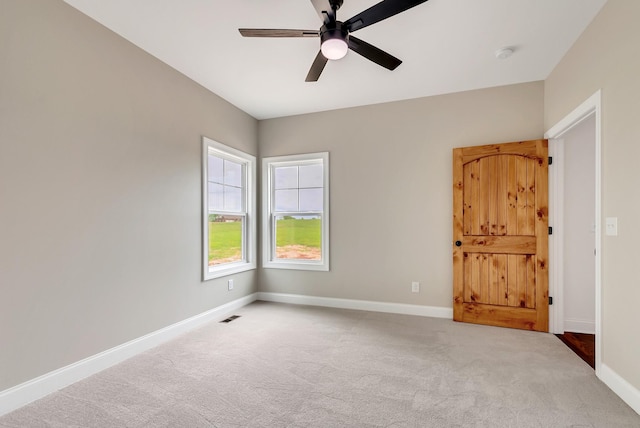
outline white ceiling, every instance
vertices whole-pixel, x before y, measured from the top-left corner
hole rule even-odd
[[[352,52],[340,61],[329,61],[317,83],[306,83],[305,77],[319,49],[319,38],[242,38],[237,28],[285,28],[317,30],[321,24],[310,0],[64,0],[68,3],[254,117],[262,119],[399,100],[545,79],[601,8],[607,0],[430,0],[412,9],[354,33],[358,37],[404,61],[395,71],[389,71]],[[379,0],[345,0],[337,18],[342,21],[375,4]],[[494,52],[505,46],[516,48],[510,59],[497,60]]]

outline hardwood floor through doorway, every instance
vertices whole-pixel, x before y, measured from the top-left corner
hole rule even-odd
[[[558,338],[581,358],[595,370],[595,334],[586,334],[580,333],[566,332],[563,334],[555,334]]]

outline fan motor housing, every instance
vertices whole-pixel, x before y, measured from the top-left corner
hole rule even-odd
[[[323,25],[320,29],[320,34],[321,44],[330,39],[340,39],[348,43],[348,38],[349,34],[347,29],[344,27],[342,22],[336,20],[335,26],[327,27],[327,25]]]

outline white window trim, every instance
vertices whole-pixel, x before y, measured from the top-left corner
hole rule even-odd
[[[330,211],[329,202],[329,152],[313,153],[262,158],[262,217],[261,221],[262,231],[262,268],[322,271],[329,271],[329,249],[330,245],[329,238]],[[273,238],[274,237],[272,212],[273,200],[272,177],[272,170],[273,166],[298,165],[307,161],[317,161],[322,160],[323,168],[323,199],[322,226],[322,244],[321,261],[297,260],[277,260],[272,258],[275,244]]]
[[[202,261],[203,281],[251,270],[257,269],[257,243],[256,196],[256,157],[203,136],[202,141]],[[207,181],[208,171],[208,157],[210,149],[225,158],[244,164],[246,172],[244,179],[246,188],[246,221],[243,237],[243,243],[246,249],[246,260],[222,265],[209,269],[208,262],[209,243],[208,239],[209,233],[208,226],[208,185]]]

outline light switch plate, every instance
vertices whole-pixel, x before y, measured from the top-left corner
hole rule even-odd
[[[607,217],[606,220],[606,235],[609,236],[617,236],[618,234],[618,221],[617,217]]]

